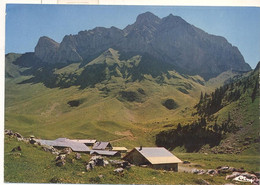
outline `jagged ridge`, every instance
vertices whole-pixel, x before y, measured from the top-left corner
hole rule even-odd
[[[82,31],[75,35],[66,35],[60,44],[52,40],[45,37],[40,39],[35,49],[35,55],[45,62],[52,63],[62,63],[84,61],[89,61],[109,48],[113,48],[131,57],[134,55],[147,53],[160,63],[167,63],[172,65],[177,70],[182,73],[186,73],[194,75],[198,74],[207,79],[214,77],[221,73],[230,69],[241,71],[247,71],[251,69],[249,65],[245,62],[243,57],[237,48],[233,46],[223,37],[211,35],[188,23],[180,17],[171,14],[161,19],[149,12],[147,12],[138,16],[135,23],[121,30],[115,27],[108,28],[98,27],[92,30]]]

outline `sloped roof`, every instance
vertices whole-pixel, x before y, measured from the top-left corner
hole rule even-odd
[[[142,155],[152,164],[159,164],[176,163],[181,163],[182,161],[175,156],[173,154],[163,147],[142,147],[142,149],[141,151],[139,147],[135,147],[135,151],[136,150]]]
[[[127,151],[127,148],[125,147],[113,147],[112,150],[115,151]]]
[[[91,150],[83,143],[70,142],[69,145],[73,151],[78,152],[88,152]]]
[[[55,140],[45,140],[37,139],[36,141],[41,143],[42,145],[46,145],[60,147],[70,147],[73,151],[78,152],[89,152],[90,150],[84,143],[80,143],[74,142],[66,138],[59,138]]]
[[[65,138],[59,138],[53,141],[61,142],[70,141],[69,139]]]
[[[108,142],[96,142],[93,146],[93,150],[105,150],[107,146],[108,147],[111,147],[111,144]]]
[[[93,144],[97,141],[96,140],[82,139],[72,139],[74,140],[70,140],[72,141],[82,143],[89,144]]]
[[[90,153],[91,154],[105,155],[108,156],[113,156],[119,153],[116,151],[111,151],[97,150],[91,150]]]

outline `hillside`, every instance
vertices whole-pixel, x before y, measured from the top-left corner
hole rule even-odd
[[[177,147],[183,147],[189,151],[195,151],[219,153],[254,153],[258,154],[260,152],[259,137],[259,120],[258,116],[259,110],[258,108],[259,104],[259,67],[258,67],[249,74],[244,75],[244,77],[238,79],[234,78],[226,84],[218,88],[213,92],[209,94],[205,93],[206,94],[201,93],[199,102],[195,105],[195,109],[192,115],[200,118],[196,121],[179,123],[178,127],[165,129],[158,134],[156,138],[156,143],[160,146],[165,146],[168,148],[174,149]],[[168,138],[173,138],[170,140],[166,139]]]
[[[182,75],[173,70],[167,70],[165,66],[161,66],[156,63],[150,64],[151,68],[146,68],[147,60],[137,55],[127,60],[120,60],[120,55],[116,50],[110,49],[85,65],[78,63],[62,66],[46,65],[39,62],[31,67],[27,67],[33,63],[25,56],[32,54],[28,53],[21,56],[17,59],[10,54],[6,56],[6,73],[10,73],[18,72],[16,77],[6,77],[6,82],[5,127],[13,130],[17,130],[26,136],[34,134],[44,138],[69,137],[92,138],[110,140],[123,139],[119,142],[124,142],[132,146],[138,145],[141,143],[153,146],[154,140],[150,131],[159,124],[165,124],[171,120],[181,119],[188,114],[190,105],[196,103],[201,91],[207,91],[202,78],[198,76],[194,76]],[[92,81],[85,81],[85,79],[91,77]],[[145,132],[146,137],[142,138],[140,136]],[[127,142],[129,138],[134,141],[131,143]],[[156,69],[162,69],[158,72]]]

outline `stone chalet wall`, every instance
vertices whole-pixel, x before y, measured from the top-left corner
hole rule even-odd
[[[175,171],[178,172],[178,163],[171,163],[167,164],[157,164],[151,165],[152,168],[157,169],[162,169],[171,171]]]
[[[149,160],[148,162],[147,159],[140,154],[139,152],[134,149],[133,151],[128,154],[129,155],[124,158],[124,159],[133,164],[138,165],[147,165],[149,164]]]

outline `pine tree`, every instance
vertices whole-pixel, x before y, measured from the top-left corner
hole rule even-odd
[[[200,100],[200,104],[202,102],[203,98],[203,93],[201,92]]]
[[[255,84],[251,97],[253,103],[256,97],[258,88],[259,88],[259,85],[258,78],[255,83]]]

